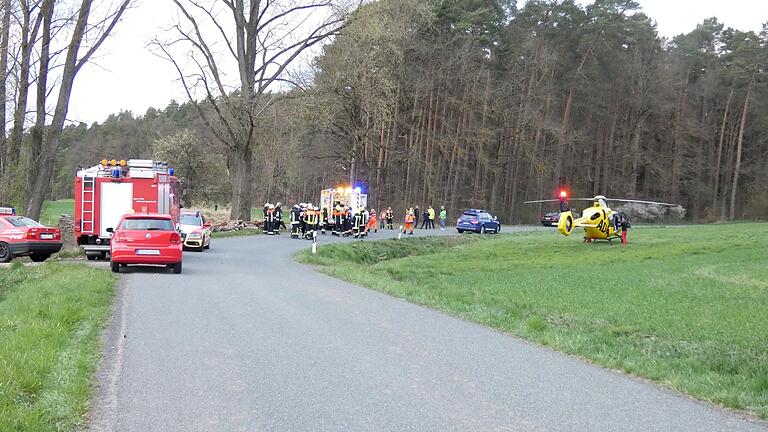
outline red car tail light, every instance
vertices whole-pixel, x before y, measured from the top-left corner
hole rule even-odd
[[[181,241],[181,237],[179,233],[177,232],[173,232],[170,236],[170,242],[173,244],[179,244]]]
[[[479,223],[479,220],[477,219],[473,219],[469,222],[474,225],[475,225]]]
[[[118,233],[115,233],[112,239],[112,242],[115,243],[125,242],[126,240],[126,238],[124,234],[120,232],[116,232]]]
[[[26,233],[26,238],[29,239],[36,239],[37,237],[37,231],[39,231],[35,228],[30,228]]]

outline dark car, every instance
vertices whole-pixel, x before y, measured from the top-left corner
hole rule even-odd
[[[457,231],[460,233],[466,232],[485,233],[498,233],[501,229],[501,223],[499,222],[497,217],[493,216],[487,211],[478,209],[471,209],[466,211],[465,211],[457,221]]]
[[[541,217],[541,224],[546,227],[556,227],[559,221],[560,212],[554,211],[549,211],[545,215]],[[580,214],[575,211],[571,211],[574,219],[580,218]]]
[[[51,255],[60,251],[62,247],[62,242],[60,230],[56,228],[45,227],[36,221],[16,214],[15,209],[4,207],[0,209],[0,262],[6,263],[15,257],[29,256],[32,261],[39,262],[47,260]]]
[[[543,226],[547,227],[556,226],[559,220],[560,213],[558,212],[548,212],[541,218],[541,222]]]

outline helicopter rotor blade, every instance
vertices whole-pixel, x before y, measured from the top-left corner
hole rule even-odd
[[[633,203],[651,204],[655,205],[670,206],[672,207],[679,206],[679,204],[664,203],[660,202],[648,201],[641,200],[623,199],[606,198],[606,201],[622,202]]]
[[[540,203],[553,202],[558,202],[561,200],[557,199],[548,199],[544,200],[525,201],[524,204]],[[594,198],[568,198],[565,200],[570,201],[594,201]]]

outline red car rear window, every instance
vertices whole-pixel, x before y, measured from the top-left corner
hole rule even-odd
[[[5,218],[9,223],[15,227],[42,227],[42,225],[35,221],[29,218],[21,216],[10,216]]]
[[[174,224],[170,219],[148,218],[131,218],[129,219],[125,219],[122,224],[120,229],[125,230],[148,230],[171,231],[175,231]]]

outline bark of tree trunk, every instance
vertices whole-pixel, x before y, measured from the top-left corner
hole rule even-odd
[[[7,140],[6,135],[7,84],[8,58],[8,49],[10,30],[10,25],[11,7],[10,0],[2,0],[2,19],[0,22],[0,180],[1,182],[5,171],[5,166],[6,144]]]
[[[30,85],[29,78],[31,55],[40,25],[42,19],[42,15],[38,14],[34,24],[31,28],[31,12],[27,3],[23,1],[22,6],[22,27],[20,51],[21,59],[19,65],[19,69],[17,95],[17,101],[14,113],[13,129],[7,146],[6,163],[9,168],[13,169],[18,162],[22,140],[27,106],[29,86]]]
[[[682,83],[682,87],[676,115],[673,143],[672,162],[672,168],[670,186],[670,191],[671,201],[675,203],[679,201],[680,182],[682,161],[684,142],[684,127],[683,123],[684,113],[687,105],[688,75],[686,75],[685,79]]]
[[[54,5],[52,0],[44,0],[42,4],[40,13],[43,17],[42,27],[43,31],[41,40],[39,74],[37,80],[36,111],[36,122],[30,133],[30,149],[27,167],[28,184],[33,184],[35,179],[39,174],[42,166],[39,162],[43,151],[44,132],[46,120],[46,114],[47,82],[50,57],[51,27],[53,17]]]
[[[733,181],[730,198],[730,203],[729,220],[733,221],[735,217],[736,207],[736,199],[738,186],[739,174],[741,163],[741,159],[743,142],[744,130],[745,130],[748,113],[752,82],[751,81],[748,85],[741,118],[736,150],[736,158],[733,175]]]
[[[91,8],[92,0],[82,0],[77,21],[67,51],[66,59],[63,68],[57,103],[47,137],[46,149],[41,159],[42,165],[48,167],[53,166],[60,142],[60,138],[65,122],[74,81],[77,71],[78,53],[87,28],[87,23]],[[53,170],[45,169],[36,177],[27,211],[28,216],[35,220],[39,219],[44,201],[50,187]]]
[[[712,206],[713,212],[716,212],[718,207],[718,202],[720,182],[720,177],[723,146],[725,135],[727,122],[731,103],[735,89],[732,87],[729,93],[725,108],[721,125],[717,151],[715,165],[714,184],[712,192]]]

